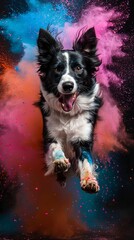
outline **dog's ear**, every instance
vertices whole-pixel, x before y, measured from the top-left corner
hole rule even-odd
[[[81,51],[90,52],[94,50],[96,50],[97,42],[96,34],[95,33],[95,29],[93,28],[88,29],[85,33],[83,28],[79,31],[75,41],[73,45],[73,49],[76,51]]]
[[[42,64],[44,69],[46,64],[46,68],[47,66],[47,65],[51,60],[54,55],[59,51],[60,51],[60,44],[53,38],[49,32],[43,29],[40,29],[39,31],[39,35],[37,40],[38,50],[39,51],[38,60],[40,67]]]
[[[94,70],[101,64],[101,61],[99,59],[97,53],[96,55],[97,47],[97,40],[95,32],[95,29],[93,28],[88,29],[85,33],[84,28],[80,30],[76,38],[76,39],[73,44],[73,48],[75,51],[79,51],[85,55],[85,56],[89,58],[91,66]]]
[[[48,53],[48,52],[52,53],[56,51],[59,51],[60,49],[60,47],[57,41],[53,38],[49,32],[43,29],[40,29],[39,32],[38,40],[37,41],[39,52],[41,54],[45,52]]]

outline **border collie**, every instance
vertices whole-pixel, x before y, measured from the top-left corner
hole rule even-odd
[[[71,168],[79,175],[81,188],[85,191],[90,193],[94,193],[98,192],[99,188],[94,169],[94,165],[92,162],[91,152],[92,150],[94,129],[97,118],[98,110],[101,105],[100,89],[99,85],[96,81],[95,74],[97,68],[100,64],[100,61],[96,52],[97,40],[94,28],[86,30],[82,29],[78,33],[74,42],[72,50],[64,50],[60,41],[57,37],[52,37],[51,33],[47,30],[40,29],[37,42],[38,46],[38,58],[40,82],[40,89],[41,93],[40,102],[40,106],[43,118],[43,133],[44,143],[45,161],[47,169],[45,176],[53,173],[57,176],[57,180],[62,184],[65,183],[67,172]]]

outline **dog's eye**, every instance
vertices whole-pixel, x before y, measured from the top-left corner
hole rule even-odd
[[[74,69],[74,71],[78,74],[82,74],[83,70],[84,69],[80,66],[76,66]]]
[[[64,67],[59,65],[60,66],[58,66],[55,68],[54,69],[55,73],[60,74],[64,69]]]
[[[61,69],[57,68],[53,69],[55,70],[55,73],[60,73],[61,71]]]

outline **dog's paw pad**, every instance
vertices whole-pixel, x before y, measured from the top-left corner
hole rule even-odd
[[[97,193],[100,189],[100,188],[96,179],[94,178],[84,178],[86,179],[82,179],[81,182],[81,186],[82,190],[83,190],[89,193]]]
[[[56,173],[60,173],[68,171],[68,170],[70,166],[70,165],[69,161],[65,160],[55,160],[54,163],[54,172]]]

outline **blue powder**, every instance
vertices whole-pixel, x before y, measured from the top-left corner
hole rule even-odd
[[[93,164],[93,161],[91,155],[88,151],[82,150],[82,160],[87,159],[90,164]]]
[[[32,47],[37,45],[36,44],[38,33],[40,28],[42,28],[46,29],[48,25],[51,25],[51,27],[57,30],[62,31],[62,30],[64,26],[65,22],[72,22],[72,17],[68,16],[68,12],[63,4],[57,5],[56,6],[50,3],[41,3],[37,0],[31,0],[26,2],[29,6],[29,11],[19,15],[17,14],[12,15],[11,18],[8,18],[0,20],[0,26],[4,29],[0,32],[10,41],[11,45],[11,51],[14,53],[19,53],[22,49],[22,45],[24,44],[28,44],[32,46]]]
[[[54,156],[55,160],[59,160],[65,158],[64,154],[62,150],[55,150],[54,152]]]

